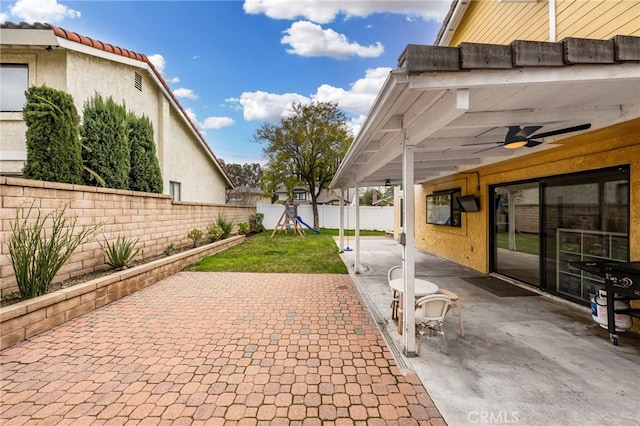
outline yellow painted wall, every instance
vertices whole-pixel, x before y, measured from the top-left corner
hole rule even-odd
[[[492,185],[610,167],[627,164],[631,165],[630,254],[630,261],[640,261],[640,187],[640,118],[626,123],[599,130],[561,141],[564,146],[478,169],[480,190],[476,192],[477,178],[474,173],[456,175],[416,186],[416,245],[419,249],[433,253],[484,273],[489,273],[489,229],[488,186]],[[461,187],[463,195],[473,194],[480,198],[480,212],[470,213],[462,213],[462,227],[450,227],[426,224],[426,196],[436,191]]]
[[[456,46],[463,42],[502,44],[509,44],[515,40],[549,41],[549,0],[539,0],[535,2],[500,2],[496,0],[472,0],[449,45]],[[556,0],[556,42],[568,37],[600,39],[609,39],[616,35],[631,35],[640,36],[640,2],[636,0]]]

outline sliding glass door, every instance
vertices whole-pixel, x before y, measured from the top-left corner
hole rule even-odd
[[[539,184],[535,182],[496,186],[493,191],[495,208],[494,217],[494,271],[535,286],[540,286],[540,219]]]
[[[615,168],[546,178],[534,181],[504,184],[492,187],[494,208],[491,217],[492,233],[490,241],[491,253],[490,265],[492,271],[573,300],[587,302],[603,285],[602,279],[570,266],[573,261],[627,261],[629,257],[629,168],[625,166]]]
[[[544,199],[545,257],[546,281],[548,289],[570,299],[588,301],[604,286],[602,278],[580,270],[571,266],[570,261],[606,261],[611,260],[628,261],[629,197],[629,172],[628,167],[610,170],[550,180],[544,184]]]

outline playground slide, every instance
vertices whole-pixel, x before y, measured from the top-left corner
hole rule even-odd
[[[315,233],[318,234],[320,233],[320,231],[310,226],[306,223],[304,222],[300,216],[295,217],[297,218],[298,222],[299,222],[305,226],[310,230]]]

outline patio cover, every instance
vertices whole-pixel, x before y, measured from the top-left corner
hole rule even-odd
[[[329,187],[343,189],[355,186],[382,186],[388,178],[392,184],[409,188],[416,184],[560,146],[562,140],[586,131],[568,133],[543,139],[544,143],[533,148],[505,149],[496,142],[504,141],[508,126],[542,126],[538,134],[589,123],[591,131],[640,117],[640,37],[617,36],[609,40],[570,38],[557,42],[515,41],[509,45],[463,43],[457,47],[408,45],[398,60],[398,68],[390,72],[363,126],[344,158]],[[414,247],[413,191],[404,191],[405,277],[405,300],[412,300],[414,272],[412,255]],[[413,318],[409,310],[405,315],[405,353],[410,354],[415,350]],[[356,273],[359,268],[356,252]]]

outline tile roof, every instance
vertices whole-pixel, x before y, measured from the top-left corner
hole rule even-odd
[[[146,63],[151,69],[174,103],[180,110],[182,114],[214,159],[229,182],[233,183],[233,181],[226,171],[213,151],[207,143],[205,139],[184,109],[160,73],[146,55],[139,53],[97,40],[82,35],[47,23],[36,22],[32,24],[24,22],[17,24],[10,22],[0,23],[0,29],[7,29],[52,30],[55,36],[61,38],[100,50],[128,58]]]

